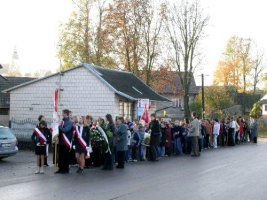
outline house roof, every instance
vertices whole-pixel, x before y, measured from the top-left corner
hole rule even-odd
[[[183,93],[183,87],[181,83],[181,80],[177,72],[175,71],[159,71],[155,72],[155,78],[153,86],[160,94],[176,94]],[[199,89],[197,88],[193,74],[191,74],[191,81],[189,89],[189,94],[197,94],[199,93]],[[183,73],[185,72],[181,72],[181,76],[183,76]]]
[[[267,104],[267,94],[263,96],[259,101],[260,104]]]
[[[166,98],[160,95],[147,85],[140,79],[137,77],[132,73],[118,70],[103,68],[101,67],[84,64],[89,70],[93,69],[94,73],[113,89],[117,94],[133,100],[141,99],[149,99],[155,101],[171,101]]]
[[[149,99],[155,101],[171,101],[166,98],[160,95],[133,74],[129,72],[125,72],[123,71],[104,68],[97,66],[89,64],[83,64],[76,67],[70,69],[63,72],[61,73],[65,73],[71,70],[74,70],[80,67],[84,67],[94,74],[95,76],[111,89],[117,94],[131,100],[136,100],[140,98]],[[4,92],[9,92],[11,91],[19,88],[36,82],[45,79],[49,78],[53,76],[59,75],[59,73],[57,73],[49,76],[34,80],[31,81],[8,89],[4,90]]]
[[[2,92],[2,91],[15,86],[20,85],[26,82],[33,80],[35,78],[23,77],[5,77],[0,75],[0,108],[8,108],[9,106],[9,100],[10,102],[9,94],[3,93]]]

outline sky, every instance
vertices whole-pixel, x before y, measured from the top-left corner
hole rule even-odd
[[[57,53],[59,27],[62,23],[66,22],[72,11],[72,4],[70,0],[0,0],[0,64],[10,63],[14,47],[18,53],[20,69],[24,73],[32,72],[38,70],[50,70],[53,72],[57,70],[60,62],[56,55]],[[198,85],[201,84],[199,74],[205,73],[205,85],[211,85],[213,74],[219,60],[225,48],[227,41],[231,36],[236,35],[242,37],[249,37],[255,40],[259,47],[265,50],[265,55],[264,63],[267,63],[267,29],[266,24],[267,14],[266,10],[267,6],[267,1],[263,0],[200,0],[204,10],[210,17],[209,25],[206,30],[207,36],[201,42],[203,58],[201,69],[195,73],[195,78]]]

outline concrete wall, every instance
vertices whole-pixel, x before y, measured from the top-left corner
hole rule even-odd
[[[8,126],[9,124],[9,115],[0,115],[0,125]]]
[[[61,83],[63,91],[60,94],[60,100],[59,111],[66,108],[69,109],[73,112],[73,115],[84,115],[89,114],[95,117],[103,117],[108,113],[109,113],[116,117],[118,110],[115,94],[114,92],[90,72],[85,68],[81,67],[65,73],[61,78]],[[53,98],[54,90],[58,88],[59,76],[54,76],[12,91],[10,95],[10,119],[14,119],[18,120],[29,119],[35,120],[41,114],[45,115],[47,119],[52,118],[53,108]]]

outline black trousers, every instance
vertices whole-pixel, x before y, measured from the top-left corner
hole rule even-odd
[[[120,167],[124,167],[125,159],[125,151],[117,151],[118,166]]]
[[[59,170],[64,172],[68,172],[69,170],[70,151],[68,147],[64,145],[58,145],[59,151],[58,156],[59,156],[58,160],[58,164]]]
[[[209,138],[210,135],[208,134],[207,133],[204,137],[204,146],[205,148],[209,148],[210,147]]]
[[[108,152],[109,153],[104,153],[104,162],[103,169],[109,169],[109,170],[113,169],[113,161],[112,156],[113,158],[112,154]]]
[[[157,135],[151,135],[150,142],[150,157],[151,161],[153,161],[157,160],[157,147],[159,146],[160,142],[160,136],[159,134]]]

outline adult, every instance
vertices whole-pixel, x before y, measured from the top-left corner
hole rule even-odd
[[[158,120],[156,118],[155,114],[151,114],[151,122],[149,124],[149,128],[151,132],[150,141],[150,160],[153,161],[158,161],[157,154],[157,149],[160,143],[160,124]]]
[[[220,124],[218,119],[213,120],[215,121],[213,129],[213,147],[216,148],[217,148],[217,139],[220,133]]]
[[[258,131],[258,126],[257,121],[256,119],[251,117],[250,120],[250,126],[251,138],[251,142],[256,143],[257,143]]]
[[[229,126],[228,135],[228,145],[230,146],[234,146],[235,144],[235,134],[236,126],[236,122],[235,122],[233,117],[231,117]]]
[[[205,123],[206,130],[205,141],[205,148],[210,148],[212,143],[210,142],[212,137],[212,126],[209,120],[206,120]]]
[[[193,157],[200,156],[199,149],[198,141],[199,133],[199,127],[200,127],[196,112],[192,112],[192,116],[193,120],[191,122],[189,126],[189,135],[191,142],[191,156]]]
[[[125,158],[125,152],[126,152],[128,148],[127,143],[127,125],[126,125],[123,123],[124,121],[123,117],[118,117],[116,122],[117,122],[118,127],[117,134],[117,151],[118,163],[117,168],[122,169],[124,168]]]
[[[109,143],[109,147],[111,152],[105,152],[104,155],[104,165],[102,169],[105,170],[112,170],[113,168],[113,156],[116,152],[116,148],[113,147],[116,146],[117,135],[115,125],[112,117],[111,114],[107,114],[106,117],[106,125],[105,129],[106,131],[110,131],[112,134],[112,138],[110,138]]]
[[[165,151],[166,142],[167,138],[167,129],[166,124],[168,124],[164,121],[162,121],[161,126],[161,133],[160,148],[160,156],[163,157],[164,157],[166,152]]]
[[[182,147],[181,140],[183,132],[183,130],[181,126],[180,127],[180,122],[177,120],[176,120],[172,129],[172,133],[174,140],[174,153],[177,155],[182,155]]]
[[[62,111],[62,114],[63,118],[61,123],[59,127],[58,143],[59,151],[58,156],[59,156],[58,161],[59,163],[58,164],[59,170],[55,173],[69,173],[69,166],[70,152],[72,148],[73,130],[73,123],[70,119],[70,111],[67,109],[66,109]]]

